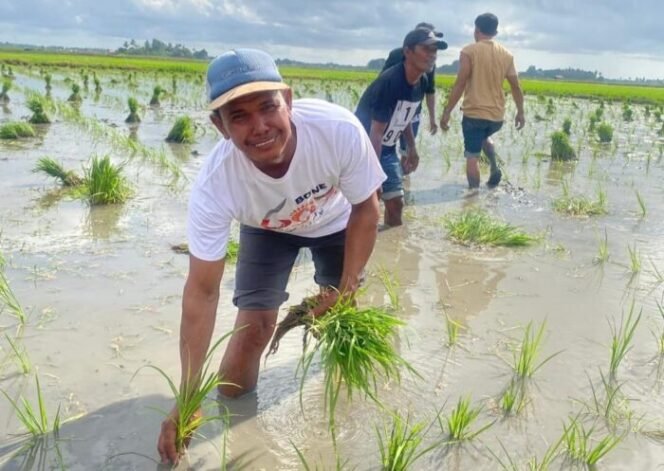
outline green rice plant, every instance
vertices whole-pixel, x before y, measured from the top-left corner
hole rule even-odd
[[[330,468],[321,467],[309,463],[302,452],[300,450],[293,442],[292,440],[289,440],[291,444],[295,450],[297,454],[301,464],[304,471],[323,471]],[[335,465],[333,469],[336,471],[351,471],[355,469],[355,467],[351,468],[347,460],[343,461],[342,462],[337,452]]]
[[[653,270],[654,277],[658,284],[664,282],[664,273],[661,272],[657,267],[653,261],[649,256],[649,261]]]
[[[613,133],[614,131],[612,126],[606,122],[602,122],[597,128],[597,133],[600,143],[610,143],[613,138]]]
[[[588,410],[592,413],[605,419],[606,423],[612,430],[616,429],[619,422],[624,419],[629,419],[631,416],[631,411],[628,400],[621,394],[622,383],[618,383],[613,379],[604,375],[600,369],[601,389],[599,392],[589,377],[589,381],[592,393],[592,404],[587,406]]]
[[[10,403],[13,410],[16,416],[26,429],[26,432],[34,437],[38,437],[52,432],[57,435],[60,427],[60,408],[59,406],[52,424],[51,425],[46,409],[38,377],[39,376],[35,375],[37,398],[37,403],[35,407],[22,396],[16,401],[11,398],[4,390],[0,390]]]
[[[34,137],[35,133],[34,129],[29,123],[21,122],[8,122],[0,126],[0,139],[16,139],[30,137]]]
[[[589,131],[593,132],[596,128],[596,124],[601,120],[594,114],[593,113],[590,117],[589,124]]]
[[[491,218],[485,210],[475,208],[446,215],[443,222],[450,238],[461,243],[496,246],[528,246],[540,238],[522,231],[517,227],[505,222],[498,221]]]
[[[129,97],[127,101],[130,113],[125,120],[125,122],[130,123],[137,123],[141,121],[140,117],[138,114],[138,109],[139,105],[137,100],[133,97]]]
[[[519,378],[513,378],[507,387],[502,392],[498,401],[499,406],[505,415],[517,415],[524,409],[528,402],[526,391],[526,382]]]
[[[6,277],[4,271],[0,270],[0,301],[8,308],[10,313],[19,320],[20,325],[24,325],[27,319],[27,315],[26,314],[12,290]]]
[[[377,395],[378,383],[380,379],[400,381],[400,368],[404,367],[412,373],[417,374],[410,364],[399,355],[393,344],[397,334],[397,330],[404,322],[385,311],[376,307],[359,308],[355,305],[354,300],[341,295],[337,302],[323,315],[312,319],[309,331],[317,339],[314,346],[305,350],[298,366],[301,371],[300,402],[306,376],[310,368],[316,353],[320,353],[320,360],[324,374],[324,409],[329,416],[329,425],[335,444],[335,411],[342,385],[346,387],[347,397],[350,401],[354,393],[361,393],[380,404]]]
[[[584,464],[591,468],[619,444],[623,437],[611,434],[605,436],[601,439],[593,446],[592,438],[594,431],[594,426],[588,430],[573,417],[568,424],[563,424],[563,442],[565,446],[567,455],[573,460]]]
[[[455,442],[471,440],[490,427],[495,423],[490,422],[475,430],[470,430],[477,419],[483,408],[480,406],[474,408],[470,406],[470,397],[460,397],[456,406],[445,420],[445,425],[442,421],[439,414],[437,418],[442,433],[446,433],[450,441]]]
[[[72,93],[69,97],[67,101],[70,102],[75,103],[79,103],[83,100],[80,94],[80,87],[77,83],[73,83],[71,87]]]
[[[489,451],[493,456],[504,471],[521,471],[525,469],[529,471],[548,471],[554,460],[558,457],[560,448],[562,444],[562,436],[557,442],[550,445],[541,458],[535,456],[530,458],[527,462],[525,466],[519,466],[514,458],[512,458],[509,452],[501,441],[499,440],[500,445],[507,458],[507,464],[489,448]]]
[[[546,323],[544,321],[536,332],[533,328],[532,322],[529,322],[526,327],[522,341],[518,352],[513,352],[513,362],[512,367],[517,377],[521,379],[532,377],[535,372],[554,357],[560,353],[560,351],[549,356],[541,362],[536,364],[541,346],[542,337]]]
[[[606,194],[602,188],[598,187],[597,201],[593,201],[584,195],[571,195],[569,189],[567,182],[563,181],[562,185],[563,195],[553,200],[553,209],[558,212],[574,216],[589,216],[602,215],[607,213],[606,204]]]
[[[629,105],[625,104],[622,111],[622,117],[625,122],[629,122],[633,121],[633,111]]]
[[[653,332],[653,336],[654,335],[657,342],[658,350],[659,355],[664,355],[664,328],[659,331],[659,334]],[[656,303],[662,320],[664,320],[664,307],[657,300]]]
[[[9,78],[5,77],[2,81],[2,86],[0,90],[0,103],[7,103],[11,100],[8,94],[9,91],[12,87],[12,80]]]
[[[558,160],[567,161],[576,159],[576,153],[570,143],[568,135],[563,131],[555,131],[551,136],[551,158],[554,160]]]
[[[15,355],[18,364],[20,368],[22,373],[27,375],[31,372],[33,368],[25,348],[21,349],[16,344],[6,333],[5,337]]]
[[[95,85],[95,94],[98,95],[102,92],[102,89],[101,82],[96,73],[93,73],[93,81]]]
[[[46,112],[47,105],[44,98],[37,95],[32,95],[28,100],[27,107],[31,110],[33,114],[28,121],[33,124],[47,124],[51,122]]]
[[[149,368],[154,370],[165,379],[175,398],[175,404],[178,411],[178,417],[174,420],[176,431],[176,449],[179,454],[183,453],[186,447],[198,428],[208,423],[218,420],[227,420],[227,415],[221,414],[213,416],[204,416],[201,412],[203,403],[209,394],[221,385],[230,384],[224,382],[214,367],[211,370],[212,356],[221,343],[231,336],[235,331],[231,331],[223,336],[212,345],[204,359],[202,370],[198,372],[187,371],[183,373],[183,384],[178,388],[172,378],[162,369],[154,365],[146,365],[137,370],[134,377],[144,368]],[[168,411],[156,409],[166,417],[170,417]]]
[[[195,138],[195,128],[193,120],[188,116],[182,116],[177,118],[166,139],[167,142],[184,143],[193,143]]]
[[[446,323],[447,339],[447,344],[449,348],[456,345],[458,341],[459,330],[464,328],[460,323],[454,320],[445,312]]]
[[[635,242],[633,247],[627,246],[628,250],[630,261],[629,269],[632,274],[635,274],[641,271],[642,264],[640,252],[638,250]]]
[[[395,276],[393,276],[383,267],[379,267],[377,271],[377,275],[384,287],[388,295],[390,301],[390,305],[393,310],[399,310],[400,306],[399,295],[398,296],[399,283]]]
[[[596,263],[602,264],[608,261],[610,256],[608,244],[608,235],[605,227],[604,235],[604,239],[599,238],[598,252],[595,258]]]
[[[80,185],[84,183],[83,179],[77,175],[72,171],[68,171],[63,168],[62,164],[49,157],[44,157],[39,159],[33,171],[36,172],[42,172],[57,179],[62,185],[70,187]]]
[[[437,443],[423,449],[420,449],[425,435],[428,428],[424,422],[418,422],[411,425],[409,413],[404,420],[395,410],[391,415],[392,419],[390,424],[385,423],[382,430],[376,427],[376,431],[381,459],[381,470],[388,471],[406,471],[412,468],[415,462],[424,455],[439,445]]]
[[[102,157],[94,156],[89,167],[85,169],[85,193],[88,200],[91,205],[122,203],[128,199],[131,195],[132,191],[122,173],[123,165],[116,166],[111,161],[110,156],[106,155]]]
[[[160,97],[167,91],[160,86],[161,85],[156,85],[153,90],[153,93],[149,103],[150,106],[160,106]]]
[[[563,121],[562,130],[567,136],[570,136],[571,134],[571,128],[572,122],[570,118],[568,117]]]
[[[623,359],[632,347],[631,343],[637,326],[641,318],[642,308],[635,318],[634,313],[635,303],[633,299],[627,318],[625,318],[624,313],[621,317],[621,322],[619,326],[614,323],[609,322],[612,335],[609,370],[609,378],[612,379],[616,378],[618,369]]]
[[[52,81],[52,77],[50,73],[48,73],[44,75],[45,85],[45,89],[48,94],[51,91],[52,87],[51,83]]]
[[[552,99],[550,97],[547,103],[546,112],[547,115],[551,115],[555,114],[556,109]]]
[[[645,218],[647,214],[647,208],[645,202],[645,201],[642,196],[638,190],[635,190],[637,201],[639,206],[640,212],[642,218]]]

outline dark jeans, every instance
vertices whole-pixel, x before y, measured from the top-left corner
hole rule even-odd
[[[472,118],[464,116],[462,120],[462,128],[464,140],[465,157],[479,157],[482,150],[482,145],[485,139],[486,139],[502,128],[503,121],[493,121],[482,119]]]

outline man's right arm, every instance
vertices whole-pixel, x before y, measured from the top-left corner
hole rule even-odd
[[[225,264],[224,259],[212,262],[202,260],[190,255],[190,263],[189,272],[183,293],[180,340],[181,380],[180,391],[192,390],[198,386],[200,379],[200,375],[210,342],[214,327],[219,297],[219,287],[223,274]],[[176,436],[175,421],[180,415],[175,405],[169,415],[162,423],[161,432],[158,443],[158,449],[163,463],[169,462],[176,464],[179,458],[175,445]]]
[[[515,118],[515,124],[517,129],[523,128],[525,124],[524,105],[524,98],[522,90],[515,70],[513,73],[508,73],[507,78],[509,85],[510,83],[511,93],[514,101],[517,108],[517,114]]]

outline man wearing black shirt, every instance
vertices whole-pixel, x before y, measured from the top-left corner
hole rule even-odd
[[[388,226],[397,226],[402,224],[403,197],[403,172],[409,173],[415,170],[419,163],[419,156],[417,152],[411,123],[423,98],[428,85],[426,73],[430,71],[435,63],[438,50],[447,46],[440,38],[440,33],[420,28],[407,33],[403,43],[404,61],[387,70],[374,80],[365,91],[360,100],[355,113],[363,125],[379,158],[383,170],[387,175],[387,179],[382,186],[382,196],[385,206],[384,222]],[[403,134],[406,142],[406,157],[403,162],[403,169],[395,147]]]

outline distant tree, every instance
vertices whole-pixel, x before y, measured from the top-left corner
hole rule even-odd
[[[367,64],[367,68],[371,70],[382,70],[383,67],[386,61],[383,57],[378,59],[374,59],[370,60]]]

